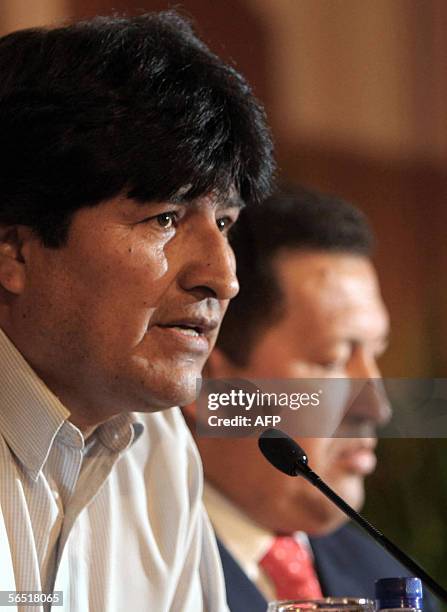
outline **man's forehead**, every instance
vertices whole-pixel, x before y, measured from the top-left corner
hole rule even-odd
[[[333,293],[333,298],[341,297],[346,293],[355,293],[361,284],[363,290],[376,293],[379,289],[376,273],[369,257],[352,253],[348,253],[296,248],[298,249],[285,249],[279,252],[275,260],[275,267],[284,289],[296,287],[299,291],[310,290],[319,290]]]
[[[361,327],[372,324],[373,318],[386,335],[388,324],[388,315],[380,293],[380,289],[373,265],[367,257],[353,254],[346,254],[303,251],[296,249],[282,252],[276,261],[276,269],[284,296],[294,310],[298,313],[310,309],[316,315],[321,315],[328,324],[335,323],[349,327],[357,324]]]

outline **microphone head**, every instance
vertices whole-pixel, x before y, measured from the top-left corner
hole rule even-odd
[[[276,468],[286,474],[292,476],[303,475],[311,469],[307,466],[308,461],[307,456],[303,449],[291,438],[279,429],[268,429],[261,434],[258,441],[259,447],[265,458]]]

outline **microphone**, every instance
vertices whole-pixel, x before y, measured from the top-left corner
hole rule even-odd
[[[414,575],[420,578],[432,592],[445,602],[447,602],[447,591],[440,585],[410,557],[391,541],[380,531],[349,505],[328,486],[309,466],[306,453],[295,441],[279,429],[268,429],[261,434],[258,441],[259,447],[265,458],[277,469],[290,476],[302,476],[316,487],[350,518],[364,530]]]

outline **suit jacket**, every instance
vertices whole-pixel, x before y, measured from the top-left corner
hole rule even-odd
[[[352,525],[347,525],[329,536],[309,539],[315,558],[315,565],[324,596],[345,596],[375,598],[374,589],[375,580],[385,577],[409,576],[407,571],[374,541],[368,538]],[[231,612],[266,612],[267,602],[256,586],[247,576],[219,539],[218,544],[225,576],[228,604]],[[425,589],[424,596],[424,611],[435,612],[438,607]]]

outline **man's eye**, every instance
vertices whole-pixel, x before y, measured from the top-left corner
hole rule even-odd
[[[216,220],[216,223],[218,228],[222,233],[226,233],[230,230],[234,223],[232,218],[228,216],[224,217],[222,217]]]
[[[175,212],[166,212],[156,216],[156,219],[161,228],[168,229],[172,227],[174,227],[177,219],[177,216]]]
[[[320,366],[327,371],[336,371],[342,369],[345,365],[343,361],[337,360],[334,360],[330,361],[325,361],[320,362]]]

